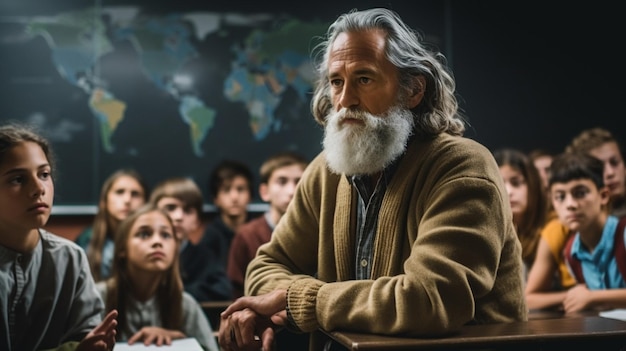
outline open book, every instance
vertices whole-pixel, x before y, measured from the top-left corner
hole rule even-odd
[[[136,351],[140,350],[145,351],[203,351],[203,349],[195,338],[185,338],[181,339],[173,340],[171,345],[164,345],[160,346],[154,345],[145,346],[142,342],[137,342],[132,345],[129,345],[125,342],[116,342],[114,349],[116,351]]]

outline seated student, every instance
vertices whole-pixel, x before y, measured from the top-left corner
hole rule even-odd
[[[519,150],[509,149],[498,149],[493,154],[497,163],[507,191],[510,205],[513,215],[513,220],[518,237],[522,245],[522,257],[526,274],[530,269],[534,261],[540,236],[540,232],[546,223],[548,212],[548,203],[540,177],[536,169],[527,156]]]
[[[102,185],[98,207],[98,211],[94,219],[93,225],[84,230],[75,241],[86,250],[93,277],[97,282],[110,276],[113,253],[114,234],[120,221],[127,217],[130,213],[145,203],[148,191],[143,179],[134,169],[120,169],[109,176]]]
[[[537,170],[541,178],[542,184],[545,191],[548,185],[549,171],[550,165],[554,156],[546,150],[540,149],[533,149],[528,155],[528,156]]]
[[[219,351],[211,326],[196,300],[189,293],[184,292],[179,270],[179,252],[180,240],[175,234],[174,224],[166,213],[150,204],[141,207],[120,223],[115,239],[115,250],[112,277],[96,284],[108,311],[116,308],[119,312],[117,332],[119,341],[126,341],[130,344],[141,341],[145,344],[171,344],[171,340],[189,337],[195,338],[205,350]]]
[[[601,160],[604,164],[604,182],[610,193],[610,213],[616,216],[621,217],[626,215],[626,169],[620,145],[617,140],[608,130],[601,128],[592,128],[584,130],[572,140],[565,150],[568,152],[578,152],[588,154]]]
[[[248,166],[240,162],[232,160],[223,160],[213,170],[209,178],[208,188],[219,214],[207,225],[204,233],[217,263],[225,270],[227,264],[229,249],[236,230],[241,225],[249,220],[249,214],[247,209],[252,197],[253,175]]]
[[[269,241],[274,228],[284,214],[295,193],[295,189],[307,165],[307,161],[301,156],[291,152],[282,152],[269,157],[262,165],[260,169],[260,182],[259,191],[261,199],[269,203],[269,209],[264,215],[254,219],[240,226],[232,241],[228,258],[227,273],[233,287],[233,299],[243,296],[244,281],[247,265],[254,257],[258,248],[263,244]]]
[[[14,124],[0,126],[0,350],[35,350],[77,347],[82,350],[88,350],[94,347],[113,348],[115,335],[116,312],[112,311],[102,320],[103,303],[99,296],[92,278],[84,251],[70,241],[41,229],[48,220],[53,206],[54,190],[54,160],[48,141],[28,127]]]
[[[230,300],[230,283],[222,266],[214,263],[208,241],[202,236],[196,244],[190,240],[191,234],[200,231],[203,200],[201,191],[197,185],[192,179],[184,177],[175,177],[164,180],[153,189],[149,202],[168,213],[174,224],[177,235],[181,238],[180,266],[184,289],[200,302]]]
[[[577,279],[579,283],[565,292],[562,306],[566,313],[592,309],[601,310],[619,308],[626,308],[626,280],[621,271],[622,264],[617,262],[615,253],[619,251],[624,252],[625,219],[620,219],[608,213],[610,194],[604,183],[603,176],[604,166],[602,161],[590,155],[579,153],[565,153],[556,157],[552,163],[549,183],[553,205],[560,219],[573,233],[564,253],[566,262],[571,260],[581,268],[582,274]],[[571,264],[572,272],[576,272],[575,265]]]
[[[565,262],[562,252],[570,233],[569,229],[561,223],[555,211],[551,210],[548,218],[548,222],[541,231],[535,259],[528,274],[525,290],[525,297],[527,306],[530,310],[555,308],[560,309],[566,290],[575,285],[576,281],[569,271]]]

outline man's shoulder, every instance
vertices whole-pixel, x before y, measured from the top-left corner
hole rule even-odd
[[[495,160],[491,152],[486,147],[475,140],[460,136],[454,136],[446,134],[441,134],[431,138],[417,140],[413,142],[407,151],[406,158],[415,166],[420,165],[429,168],[436,167],[453,168],[458,172],[483,173],[487,172],[492,173],[495,171],[499,174]]]
[[[421,143],[437,152],[465,155],[472,154],[476,154],[491,155],[491,152],[483,145],[476,140],[461,136],[455,136],[444,133]]]

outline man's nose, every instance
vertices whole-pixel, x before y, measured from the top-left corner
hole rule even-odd
[[[338,110],[342,108],[350,109],[355,107],[359,105],[358,95],[356,94],[356,90],[351,83],[345,82],[340,96],[338,100]]]

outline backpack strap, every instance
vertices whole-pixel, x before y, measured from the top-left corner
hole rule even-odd
[[[626,217],[622,217],[618,223],[617,229],[614,236],[614,249],[613,253],[620,273],[626,282],[626,248],[624,240],[624,231],[626,227]]]
[[[572,248],[573,244],[576,234],[572,232],[570,233],[563,250],[563,254],[564,260],[571,274],[575,279],[579,283],[585,283],[584,277],[582,271],[582,265],[580,261],[576,259],[572,256]],[[624,250],[624,251],[626,255],[626,250]]]

